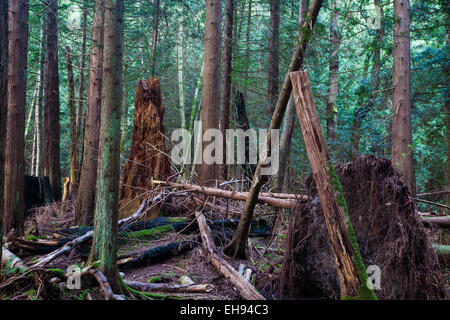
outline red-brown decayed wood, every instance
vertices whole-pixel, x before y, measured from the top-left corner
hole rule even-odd
[[[164,108],[161,102],[161,98],[160,85],[158,80],[153,77],[148,80],[140,80],[137,86],[135,101],[135,108],[133,138],[129,157],[124,167],[121,180],[120,199],[122,206],[127,203],[134,200],[146,190],[150,190],[152,187],[151,179],[164,180],[170,173],[170,167],[165,140],[165,129],[163,124]],[[137,201],[135,205],[128,205],[122,208],[120,214],[121,219],[134,212],[140,201]]]

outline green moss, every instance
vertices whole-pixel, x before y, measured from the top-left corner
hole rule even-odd
[[[161,283],[163,282],[163,278],[159,276],[157,276],[149,278],[147,282],[150,283]]]
[[[188,219],[184,217],[167,217],[168,222],[173,223],[179,222],[183,222],[188,221]]]
[[[51,276],[54,276],[60,278],[65,278],[66,276],[66,271],[65,273],[62,269],[56,268],[52,268],[48,270]]]
[[[26,239],[27,240],[32,241],[36,241],[39,239],[37,237],[33,235],[29,235]]]
[[[154,240],[159,238],[164,234],[173,231],[173,229],[171,225],[165,225],[157,227],[150,229],[120,234],[122,236],[130,240]]]
[[[377,296],[375,295],[374,291],[367,286],[368,278],[367,271],[362,258],[356,238],[356,235],[353,228],[348,210],[344,196],[342,186],[336,173],[333,164],[329,161],[328,161],[330,180],[331,185],[336,193],[336,200],[338,204],[343,207],[347,220],[347,230],[354,252],[353,262],[357,270],[360,283],[360,286],[358,290],[359,296],[357,299],[372,300],[376,300]],[[343,297],[344,300],[350,297]]]

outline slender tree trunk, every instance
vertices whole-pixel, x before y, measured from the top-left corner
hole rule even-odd
[[[87,29],[87,6],[84,2],[83,10],[82,25],[82,42],[80,64],[79,84],[78,91],[78,104],[77,113],[76,130],[77,144],[77,148],[79,148],[79,143],[84,140],[84,132],[82,123],[83,121],[83,107],[85,100],[84,89],[85,91],[85,74],[86,62],[85,64],[86,56],[86,51]],[[77,178],[78,180],[81,173],[77,172]],[[79,160],[78,165],[78,169],[81,163]]]
[[[22,236],[24,231],[24,171],[25,167],[24,158],[24,138],[26,91],[27,53],[28,31],[28,0],[11,0],[9,5],[8,32],[9,30],[8,45],[8,77],[7,100],[8,107],[7,112],[7,129],[5,155],[4,206],[3,228],[4,234],[8,234],[14,228],[14,236]]]
[[[125,149],[128,133],[127,127],[128,121],[128,113],[129,107],[128,96],[128,92],[125,88],[123,91],[123,98],[124,96],[123,105],[123,119],[122,128],[121,147],[121,152],[122,154]]]
[[[0,1],[0,261],[2,260],[2,245],[3,227],[4,205],[4,175],[5,155],[6,133],[8,97],[7,91],[8,81],[8,1]],[[0,262],[0,272],[1,274],[1,264]]]
[[[271,118],[277,101],[278,93],[278,84],[279,62],[279,36],[280,14],[280,0],[271,0],[270,3],[271,7],[270,20],[269,49],[268,64],[268,75],[267,98],[268,103],[267,112],[269,119]]]
[[[232,55],[233,26],[234,0],[226,0],[226,11],[225,34],[224,43],[223,66],[223,87],[219,127],[223,137],[226,137],[226,131],[229,127],[230,110],[231,92]],[[224,161],[219,170],[219,175],[222,180],[227,180],[227,166]],[[223,154],[225,160],[226,158],[226,145],[224,142],[223,149]]]
[[[220,74],[221,27],[222,13],[222,0],[206,0],[206,12],[204,62],[204,73],[201,105],[202,103],[202,137],[204,137],[203,133],[209,129],[218,129],[219,125],[218,121]],[[203,158],[199,170],[198,179],[200,183],[205,184],[211,183],[218,178],[218,167],[217,163],[207,164]],[[203,151],[209,145],[210,141],[202,141]]]
[[[183,26],[183,22],[180,17],[178,27],[178,36],[176,48],[177,50],[177,67],[178,83],[179,105],[181,125],[182,128],[186,128],[185,105],[184,77],[184,62],[185,58],[183,49],[184,45],[183,36],[184,38]]]
[[[332,147],[331,149],[335,149],[334,144],[337,139],[337,105],[338,83],[339,59],[339,53],[340,37],[338,27],[338,15],[336,10],[339,6],[339,0],[332,0],[331,3],[330,36],[331,40],[331,49],[329,69],[328,94],[327,109],[327,135],[328,141]]]
[[[75,221],[80,224],[92,225],[93,220],[93,215],[95,211],[95,200],[97,173],[97,167],[99,147],[101,99],[103,70],[103,56],[104,34],[103,26],[104,22],[104,0],[95,0],[95,6],[94,21],[92,39],[92,45],[90,57],[90,67],[85,130],[84,142],[83,159],[78,192],[75,207]]]
[[[95,218],[93,241],[89,263],[100,260],[100,270],[106,276],[113,291],[117,293],[122,292],[119,282],[119,277],[116,260],[117,256],[119,197],[120,165],[120,135],[116,133],[120,131],[121,118],[122,72],[121,68],[122,52],[123,14],[123,0],[105,0],[105,17],[104,21],[105,41],[103,71],[104,69],[101,118],[102,118],[100,144],[102,150],[100,160],[97,188],[98,196],[96,197]]]
[[[416,193],[415,172],[412,145],[411,111],[412,105],[410,89],[410,12],[409,0],[394,0],[394,40],[393,63],[393,111],[392,134],[392,162],[402,175],[402,180],[407,186],[413,198]]]
[[[257,199],[262,186],[266,180],[266,177],[261,175],[261,170],[266,157],[262,156],[258,161],[249,192],[249,196],[244,207],[236,232],[232,241],[228,244],[224,250],[228,255],[232,255],[234,258],[247,256],[245,252],[249,229]],[[323,2],[322,0],[313,0],[309,9],[307,17],[299,35],[299,38],[289,66],[288,72],[296,71],[301,67],[309,40],[319,12]],[[288,73],[285,77],[282,89],[279,96],[266,139],[265,144],[266,155],[271,155],[271,129],[279,129],[285,112],[288,101],[292,91],[292,84]]]
[[[76,193],[78,186],[78,179],[77,174],[79,170],[78,163],[78,147],[77,126],[76,122],[77,118],[75,102],[75,86],[74,82],[72,60],[71,55],[71,51],[69,45],[66,48],[67,74],[68,72],[68,89],[69,97],[68,104],[70,112],[70,153],[71,157],[70,166],[70,190],[69,194],[71,195]]]
[[[446,117],[446,129],[447,151],[447,162],[446,166],[447,176],[447,188],[450,188],[450,89],[447,84],[444,93],[444,110]],[[444,8],[446,15],[446,36],[447,58],[447,62],[443,67],[444,83],[450,83],[450,64],[448,63],[450,60],[450,52],[448,49],[450,46],[450,8],[448,6]],[[446,197],[447,206],[450,206],[450,193]]]
[[[247,89],[249,78],[248,69],[249,71],[250,57],[250,33],[251,29],[252,7],[252,0],[249,0],[248,5],[247,21],[246,38],[245,42],[246,48],[245,55],[246,59],[245,62],[244,79],[245,83],[243,84],[245,85],[243,91],[244,99],[248,104]]]
[[[35,175],[40,178],[44,177],[43,176],[43,123],[44,117],[43,113],[44,101],[44,84],[45,74],[44,70],[45,64],[45,54],[44,50],[45,36],[45,27],[46,23],[44,17],[42,17],[42,22],[40,38],[39,55],[39,84],[38,101],[35,120],[37,139],[36,170]]]
[[[47,17],[46,32],[46,40],[45,91],[44,133],[44,175],[49,177],[55,200],[57,201],[61,199],[61,184],[60,161],[60,124],[59,87],[58,64],[58,28],[57,24],[58,12],[58,0],[46,0]]]
[[[156,78],[155,70],[156,50],[157,49],[158,35],[160,8],[160,0],[154,0],[154,8],[155,12],[154,21],[153,34],[152,47],[151,68],[151,75]]]
[[[273,184],[276,192],[282,192],[284,182],[286,174],[288,168],[287,164],[290,153],[291,140],[294,126],[295,126],[295,106],[292,93],[291,93],[285,113],[283,129],[280,142],[280,146],[279,167],[277,172],[274,176],[274,180]],[[303,0],[300,2],[299,13],[299,34],[301,33],[301,29],[307,16],[308,11],[309,7],[309,0]]]

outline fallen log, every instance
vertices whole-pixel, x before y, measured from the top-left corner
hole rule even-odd
[[[12,270],[17,268],[18,269],[22,271],[24,271],[28,270],[28,267],[24,265],[24,264],[20,258],[15,255],[5,247],[2,247],[1,266],[1,270],[6,271]]]
[[[211,284],[201,284],[181,285],[177,284],[157,283],[147,283],[125,280],[124,279],[124,283],[134,289],[144,291],[157,291],[164,292],[187,293],[206,293],[211,292],[215,287]]]
[[[165,260],[171,257],[177,256],[184,252],[192,249],[198,245],[198,240],[194,239],[195,240],[187,240],[180,242],[175,242],[171,243],[161,246],[150,249],[142,253],[126,255],[119,257],[117,263],[120,270],[122,270],[144,266],[147,266],[152,264],[158,262]]]
[[[445,216],[431,217],[422,216],[420,219],[426,228],[427,227],[437,227],[435,226],[442,228],[450,228],[450,216]]]
[[[235,200],[243,201],[247,201],[248,196],[248,192],[238,192],[225,190],[217,188],[209,187],[205,187],[196,185],[175,183],[163,181],[153,180],[152,183],[162,185],[168,186],[189,191],[193,191],[201,193],[212,196],[217,196]],[[307,196],[276,193],[263,193],[258,196],[257,202],[261,204],[266,204],[274,207],[290,209],[296,202],[296,200],[301,200],[306,199]]]
[[[434,243],[433,245],[432,243],[433,248],[435,249],[438,256],[439,261],[443,264],[445,265],[449,265],[450,261],[450,245],[446,245],[438,244]]]
[[[418,197],[435,196],[440,195],[450,194],[450,190],[441,190],[443,191],[439,191],[426,193],[417,194]]]
[[[195,213],[199,227],[202,240],[203,246],[210,262],[215,266],[218,271],[222,273],[227,280],[231,282],[234,286],[240,293],[244,299],[251,300],[266,300],[263,296],[257,292],[255,288],[249,283],[246,281],[247,280],[227,262],[218,256],[215,252],[216,248],[213,240],[211,234],[211,232],[202,213],[198,211]]]

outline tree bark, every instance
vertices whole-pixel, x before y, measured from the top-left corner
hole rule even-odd
[[[155,12],[154,19],[153,36],[152,45],[151,69],[151,73],[152,77],[156,77],[155,70],[156,50],[157,49],[158,35],[159,30],[158,29],[159,25],[160,5],[160,0],[154,0],[154,8]]]
[[[56,201],[61,200],[61,183],[60,160],[60,119],[59,90],[58,61],[58,28],[57,24],[58,14],[58,0],[46,0],[46,16],[47,20],[46,29],[46,38],[45,85],[44,135],[44,175],[49,177],[54,196]]]
[[[270,24],[269,45],[268,68],[268,75],[267,98],[268,103],[267,112],[269,119],[271,118],[277,101],[278,93],[278,84],[279,62],[279,41],[280,9],[280,0],[271,0],[270,3],[271,8],[270,13]]]
[[[7,91],[8,81],[8,1],[0,1],[0,262],[2,258],[2,238],[4,207],[3,199],[4,191],[4,175],[5,155],[6,133],[8,97]],[[0,266],[0,274],[1,272],[1,264]]]
[[[24,171],[25,167],[24,158],[24,138],[26,91],[27,53],[28,31],[28,0],[11,0],[9,6],[8,29],[9,33],[8,40],[8,76],[7,99],[7,125],[5,157],[4,202],[3,233],[7,234],[14,228],[14,236],[22,236],[24,231]]]
[[[225,33],[224,43],[223,64],[223,86],[221,106],[219,127],[223,137],[226,137],[226,131],[229,127],[229,126],[231,95],[231,85],[232,63],[233,23],[234,4],[234,0],[226,0],[226,10]],[[219,177],[223,180],[227,180],[228,176],[227,167],[224,160],[224,163],[220,165],[219,172]],[[224,142],[223,147],[223,154],[225,160],[226,158],[226,145]]]
[[[339,53],[340,37],[338,27],[338,15],[336,11],[339,5],[339,0],[332,0],[331,3],[330,35],[331,41],[331,48],[329,68],[328,94],[327,109],[327,138],[330,144],[334,146],[337,139],[337,105],[338,83],[339,59]]]
[[[120,136],[121,114],[122,74],[121,66],[122,54],[123,14],[123,0],[105,0],[105,16],[104,23],[105,41],[103,71],[104,69],[101,116],[102,120],[100,142],[101,152],[98,175],[94,230],[93,241],[89,263],[100,260],[100,271],[105,275],[113,291],[117,293],[122,292],[119,282],[117,265],[119,194],[120,170]]]
[[[85,3],[83,7],[82,28],[82,42],[80,64],[79,82],[78,95],[78,99],[77,116],[76,125],[77,149],[79,142],[84,140],[84,136],[83,121],[83,106],[85,102],[85,97],[84,93],[85,87],[85,74],[86,62],[85,64],[86,56],[86,50],[87,28],[87,6]],[[77,177],[79,180],[80,172],[77,172]],[[78,165],[78,169],[81,163],[79,160]]]
[[[202,104],[201,116],[202,124],[202,138],[204,134],[208,129],[218,129],[219,125],[218,120],[220,76],[220,60],[221,38],[222,0],[206,0],[206,14],[204,56],[204,73],[201,104]],[[199,169],[198,178],[199,183],[204,184],[212,184],[218,177],[218,163],[208,164],[202,159]],[[212,142],[202,140],[202,151]]]
[[[393,107],[392,138],[392,159],[393,165],[402,175],[402,180],[407,186],[413,198],[416,193],[415,170],[413,155],[412,142],[411,111],[412,105],[410,87],[410,9],[409,0],[394,0],[394,39],[393,62],[393,99],[392,103]]]
[[[307,71],[291,72],[291,78],[296,106],[297,115],[300,123],[311,166],[312,174],[316,184],[324,214],[330,241],[330,247],[336,263],[336,268],[340,284],[341,297],[377,298],[367,286],[367,276],[366,269],[362,260],[351,223],[341,185],[329,157],[318,115],[315,105]]]
[[[252,0],[249,0],[248,5],[247,21],[246,38],[245,43],[246,47],[245,54],[246,59],[245,60],[244,81],[244,86],[243,93],[245,101],[247,101],[248,96],[247,95],[247,90],[249,79],[249,74],[248,69],[249,71],[250,57],[250,35],[251,29],[252,7]]]
[[[90,67],[85,128],[83,160],[77,197],[75,204],[75,219],[76,223],[81,224],[92,225],[95,208],[95,199],[97,172],[98,153],[99,147],[100,119],[101,98],[103,70],[104,18],[104,0],[95,0],[95,6],[94,21],[92,39],[92,45],[90,57]]]
[[[260,157],[254,174],[252,183],[249,192],[249,196],[244,207],[236,233],[233,239],[225,249],[226,253],[235,257],[246,257],[245,251],[250,224],[258,195],[262,186],[266,180],[264,176],[260,176],[261,171],[265,157]],[[304,57],[309,39],[311,38],[312,30],[314,26],[323,1],[321,0],[314,0],[311,4],[305,21],[301,30],[295,51],[291,59],[288,71],[291,72],[299,69],[303,62]],[[270,129],[279,129],[285,112],[287,103],[292,91],[292,86],[289,74],[287,74],[284,81],[276,106],[269,129],[265,143],[267,154],[270,154],[271,138]]]
[[[68,79],[68,91],[69,97],[68,104],[70,112],[70,160],[70,189],[69,194],[75,194],[78,188],[78,182],[77,173],[79,169],[78,166],[78,147],[77,126],[76,121],[77,119],[75,101],[75,86],[74,82],[72,60],[70,47],[66,45],[66,56]],[[64,184],[64,188],[67,186]]]

